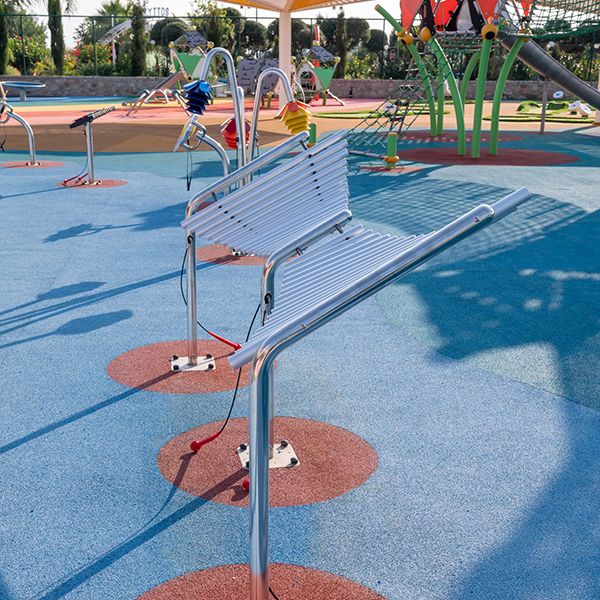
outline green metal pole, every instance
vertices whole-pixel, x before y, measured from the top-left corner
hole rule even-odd
[[[464,73],[460,88],[461,99],[464,107],[466,101],[466,97],[468,89],[468,86],[475,68],[480,60],[481,53],[480,49],[471,56]]]
[[[506,58],[498,78],[494,95],[488,153],[495,156],[498,152],[498,146],[499,124],[501,104],[506,82],[510,71],[517,58],[520,51],[526,42],[526,38],[518,38],[513,45]]]
[[[442,73],[447,74],[446,77],[450,90],[456,115],[457,127],[457,150],[459,155],[464,155],[466,152],[466,137],[464,111],[459,89],[456,80],[446,56],[436,38],[432,37],[427,43],[430,45],[437,59],[439,67]]]
[[[483,111],[483,106],[485,98],[485,91],[489,64],[493,40],[484,38],[482,44],[481,55],[478,72],[477,83],[474,118],[472,135],[471,154],[472,158],[479,158],[481,147],[481,134]]]
[[[437,87],[437,122],[436,135],[442,135],[444,131],[444,120],[445,98],[445,92],[444,85],[445,79],[443,73],[440,72],[438,75]]]
[[[310,123],[309,126],[309,137],[308,146],[310,147],[314,146],[317,142],[317,128],[316,123]]]
[[[427,102],[429,106],[430,130],[431,135],[435,135],[437,129],[436,112],[436,104],[431,79],[426,66],[414,43],[406,45],[418,70],[423,83]],[[404,31],[401,25],[381,6],[377,5],[374,9],[388,21],[398,34]]]
[[[414,43],[412,43],[407,46],[416,65],[424,87],[426,98],[429,108],[430,130],[431,135],[435,135],[437,129],[436,112],[436,106],[431,79],[426,66]]]
[[[389,132],[387,138],[387,149],[385,163],[386,161],[386,168],[389,170],[393,169],[395,165],[398,161],[397,150],[397,141],[398,137],[395,132]]]

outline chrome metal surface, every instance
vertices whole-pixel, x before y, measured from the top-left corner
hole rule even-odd
[[[260,74],[257,80],[250,131],[250,137],[248,149],[248,156],[249,160],[253,160],[256,151],[257,141],[258,116],[260,108],[262,86],[265,78],[270,75],[276,75],[280,82],[285,93],[287,102],[290,102],[294,100],[293,92],[288,78],[282,70],[276,67],[270,67],[263,70]]]
[[[200,81],[206,81],[209,72],[210,66],[217,57],[221,57],[225,62],[227,67],[228,79],[234,106],[234,116],[238,138],[236,154],[237,158],[237,171],[246,164],[245,124],[244,113],[243,90],[237,86],[236,70],[234,60],[231,54],[224,48],[217,47],[210,50],[207,54],[203,62],[199,77]]]
[[[88,175],[87,184],[95,184],[94,159],[93,140],[92,121],[85,123],[86,150],[87,154],[88,168]]]
[[[191,217],[197,209],[200,204],[208,199],[212,199],[213,195],[227,191],[241,181],[267,165],[288,153],[295,146],[300,145],[308,140],[308,133],[303,132],[293,137],[286,140],[283,143],[267,152],[241,168],[206,188],[192,197],[186,208],[185,219]]]
[[[31,165],[38,165],[36,155],[35,140],[32,128],[31,127],[24,117],[15,112],[12,106],[6,102],[3,102],[0,98],[0,107],[5,106],[4,111],[7,116],[7,120],[11,118],[20,123],[25,130],[28,139],[29,157],[29,161]]]

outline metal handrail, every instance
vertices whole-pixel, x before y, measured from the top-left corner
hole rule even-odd
[[[226,63],[230,88],[234,106],[234,116],[238,141],[237,142],[237,171],[246,164],[246,151],[245,130],[244,107],[244,94],[243,89],[238,87],[237,82],[235,63],[231,54],[226,49],[219,47],[211,49],[207,54],[202,64],[199,77],[200,81],[205,81],[208,75],[211,64],[214,59],[219,56],[223,58]]]
[[[223,169],[223,176],[227,176],[231,171],[231,162],[226,152],[220,143],[208,135],[206,128],[198,119],[198,115],[194,114],[189,119],[185,127],[185,131],[180,136],[174,148],[176,152],[180,145],[184,149],[192,151],[197,149],[203,142],[216,151],[222,163]],[[194,144],[188,143],[192,136],[196,138]],[[195,133],[191,132],[195,129]]]
[[[35,140],[32,128],[31,127],[24,117],[15,112],[13,107],[4,99],[0,99],[0,107],[4,107],[4,111],[0,111],[0,113],[3,112],[7,115],[7,120],[11,118],[20,123],[25,130],[28,140],[29,153],[30,159],[28,164],[32,165],[36,165],[38,164],[36,155]],[[1,92],[4,92],[3,88]]]
[[[276,67],[270,67],[263,70],[260,74],[257,80],[250,131],[250,138],[248,150],[248,156],[251,161],[254,157],[257,141],[257,137],[258,117],[260,106],[262,86],[265,78],[270,75],[276,75],[281,84],[288,102],[292,102],[294,98],[293,92],[289,80],[284,71]]]

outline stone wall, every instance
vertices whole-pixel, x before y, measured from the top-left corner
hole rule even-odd
[[[16,77],[11,80],[37,81],[47,84],[45,88],[28,92],[29,96],[137,96],[145,89],[151,89],[163,80],[159,77],[103,77],[85,76],[41,77]],[[399,85],[399,80],[337,80],[332,81],[331,91],[341,98],[383,98],[395,95]],[[504,97],[508,99],[520,100],[525,99],[542,99],[544,81],[507,81]],[[486,97],[491,98],[494,92],[495,82],[487,82]],[[475,82],[471,81],[469,87],[468,97],[473,98],[475,91]],[[554,92],[557,87],[550,83],[549,91]]]
[[[28,91],[27,96],[38,96],[48,97],[65,96],[137,96],[145,89],[151,89],[160,83],[164,79],[160,77],[105,77],[83,76],[40,76],[38,77],[11,77],[10,80],[15,81],[21,80],[26,81],[35,81],[46,84],[45,88]],[[14,89],[10,95],[16,94]]]
[[[343,99],[351,96],[355,98],[383,98],[395,95],[399,86],[399,80],[333,80],[331,87],[332,92]],[[510,100],[521,100],[525,99],[538,100],[542,98],[544,81],[507,81],[503,98]],[[494,93],[496,81],[488,81],[486,87],[486,98],[491,99]],[[470,81],[467,96],[474,99],[476,82]],[[549,82],[549,94],[560,88]]]

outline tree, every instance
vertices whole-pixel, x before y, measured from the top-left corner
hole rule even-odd
[[[133,37],[132,41],[131,64],[131,75],[136,76],[143,75],[145,70],[146,50],[144,6],[138,3],[133,5],[132,12],[132,33]]]
[[[243,48],[247,54],[255,54],[255,53],[267,50],[268,39],[267,28],[259,22],[250,20],[246,20],[244,25],[243,34],[242,32]]]
[[[241,13],[236,9],[229,7],[224,8],[225,16],[231,23],[233,27],[233,34],[232,45],[230,48],[231,54],[235,57],[241,53],[242,49],[242,35],[245,25],[245,20]]]
[[[291,19],[291,51],[292,55],[300,55],[304,49],[309,48],[312,44],[310,26],[300,19]],[[272,41],[271,46],[272,52],[274,56],[278,56],[278,29],[279,25],[278,18],[270,23],[267,29],[268,38]]]
[[[65,49],[63,28],[62,19],[62,9],[60,0],[48,0],[47,4],[48,16],[48,26],[50,33],[50,47],[52,60],[57,74],[62,76],[64,68],[64,59]]]
[[[345,38],[342,42],[342,46],[345,46],[346,52],[351,52],[360,45],[365,45],[369,40],[370,32],[369,23],[364,19],[351,18],[345,19]],[[338,45],[337,33],[339,25],[339,12],[337,18],[333,19],[325,18],[321,16],[317,16],[317,22],[321,31],[321,46],[332,52],[342,58]],[[342,18],[344,18],[344,14],[342,10]]]
[[[207,40],[212,42],[217,47],[231,48],[235,38],[235,29],[234,24],[231,19],[227,17],[227,10],[219,8],[214,0],[197,0],[193,14],[188,15],[193,25],[197,30],[202,32]]]
[[[0,0],[0,74],[6,74],[8,69],[9,57],[9,31],[11,18],[5,15],[12,13],[16,13],[25,10],[28,5],[27,0]]]
[[[345,20],[343,9],[340,9],[337,16],[336,41],[337,54],[340,59],[340,61],[335,72],[335,77],[341,79],[345,78],[347,47],[347,43],[346,18]]]
[[[14,38],[21,36],[34,40],[38,43],[45,45],[46,43],[46,29],[45,25],[35,20],[35,18],[28,15],[21,15],[18,17],[8,21],[8,33],[9,37]]]
[[[352,17],[345,20],[346,40],[347,51],[350,51],[362,44],[366,44],[368,42],[370,35],[370,27],[368,21],[361,18]]]
[[[157,46],[168,47],[169,43],[176,40],[178,38],[184,33],[189,30],[189,25],[180,19],[165,18],[155,22],[150,31],[150,38]]]
[[[335,35],[337,23],[337,19],[326,18],[319,15],[317,17],[317,23],[320,29],[321,36],[320,45],[332,52],[336,52],[335,43]]]
[[[133,4],[124,5],[118,0],[110,0],[102,3],[101,7],[97,12],[98,16],[86,18],[82,24],[75,31],[76,38],[80,43],[87,44],[93,44],[109,31],[113,27],[127,20],[132,15]]]
[[[365,48],[371,52],[382,54],[381,53],[387,43],[387,37],[383,30],[377,29],[370,30],[370,34],[369,38],[367,42],[363,44]],[[395,41],[393,45],[395,46]]]
[[[0,0],[0,74],[6,74],[8,70],[9,54],[9,37],[8,28],[9,22],[8,17],[6,17],[4,13],[10,12],[10,8],[4,0]]]

